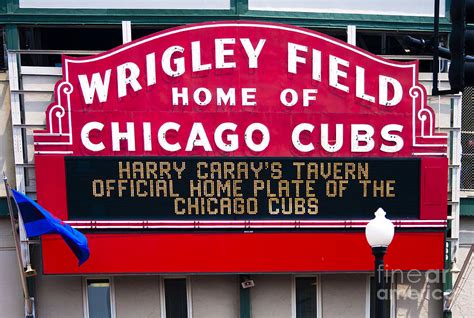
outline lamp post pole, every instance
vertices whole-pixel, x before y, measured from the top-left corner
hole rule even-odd
[[[386,291],[385,281],[384,260],[384,256],[386,252],[387,247],[373,247],[372,252],[375,258],[375,270],[374,274],[375,282],[375,318],[386,318],[385,307],[385,303],[387,294]]]
[[[375,258],[374,276],[375,284],[373,292],[374,292],[374,310],[376,318],[385,318],[386,316],[385,308],[386,308],[385,304],[388,294],[385,284],[384,255],[394,236],[394,226],[392,222],[385,218],[386,212],[380,208],[375,212],[375,218],[368,223],[365,230],[366,237],[369,244],[372,248],[372,252]]]

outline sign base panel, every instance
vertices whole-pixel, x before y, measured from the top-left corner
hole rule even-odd
[[[42,238],[44,274],[93,274],[154,273],[159,274],[176,273],[279,273],[373,271],[373,257],[363,232],[349,232],[345,233],[197,233],[193,234],[171,233],[87,234],[92,257],[86,263],[79,267],[74,256],[60,237],[55,235],[47,235]],[[386,270],[442,270],[444,266],[444,256],[445,232],[397,232],[387,252],[385,260]]]

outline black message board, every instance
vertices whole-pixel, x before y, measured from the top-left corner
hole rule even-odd
[[[388,212],[392,219],[419,219],[420,199],[420,159],[326,158],[231,158],[209,157],[204,158],[190,157],[185,158],[171,157],[66,157],[66,177],[69,220],[278,220],[371,219],[376,208],[381,207]]]

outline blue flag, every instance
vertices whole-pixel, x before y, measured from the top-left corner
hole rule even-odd
[[[31,237],[55,233],[60,235],[75,255],[79,261],[79,265],[81,265],[88,259],[90,254],[87,239],[82,233],[72,228],[70,225],[66,224],[52,215],[46,210],[38,204],[23,194],[12,189],[13,195],[22,217],[27,236]]]

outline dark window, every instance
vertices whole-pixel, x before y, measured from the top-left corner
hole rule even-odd
[[[295,277],[296,297],[296,318],[317,318],[317,281],[316,277]]]
[[[132,26],[132,40],[135,40],[164,30],[170,28],[174,27],[172,26],[157,26],[153,27],[145,26]]]
[[[391,309],[391,278],[389,277],[385,277],[386,293],[385,295],[382,295],[382,297],[386,297],[385,305],[385,309],[386,317],[391,317],[391,312],[390,307]],[[374,277],[371,277],[370,280],[370,317],[373,318],[377,318],[375,315],[375,295],[374,291],[375,287],[375,281]]]
[[[315,30],[330,36],[338,39],[345,42],[347,41],[347,30],[345,29],[315,29]]]
[[[89,26],[85,27],[19,27],[20,41],[20,48],[25,49],[56,50],[107,50],[122,44],[122,32],[120,27]]]
[[[382,35],[381,33],[369,33],[357,32],[356,37],[356,42],[357,46],[374,54],[382,54],[383,50]]]
[[[164,279],[165,306],[166,312],[166,318],[187,318],[188,316],[187,299],[186,278],[179,278],[177,279]]]
[[[122,33],[121,28],[116,26],[112,27],[86,26],[88,27],[19,27],[20,48],[26,50],[70,50],[103,51],[111,49],[122,44]],[[22,54],[22,65],[31,66],[60,66],[61,60],[61,54]]]
[[[424,50],[406,46],[403,40],[406,35],[409,35],[416,38],[428,40],[433,36],[427,33],[415,32],[404,33],[400,32],[362,31],[357,30],[357,46],[374,54],[381,55],[396,55],[401,57],[399,61],[408,61],[402,57],[407,56],[414,60],[418,56],[431,56],[432,52],[429,50]],[[427,59],[419,60],[419,68],[420,72],[432,72],[432,59]],[[440,46],[447,47],[447,34],[440,34]],[[447,72],[446,63],[443,59],[441,62],[441,72]]]
[[[107,279],[87,279],[87,300],[88,318],[111,318],[111,300],[110,281]]]

